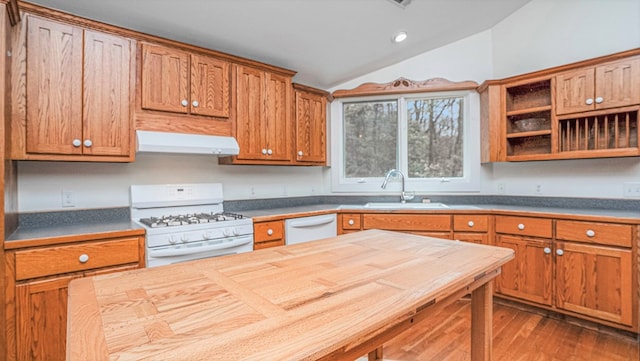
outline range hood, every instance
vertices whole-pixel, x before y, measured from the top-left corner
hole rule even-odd
[[[196,134],[176,133],[137,130],[137,152],[175,153],[184,154],[202,154],[219,156],[236,155],[239,153],[239,146],[235,138],[226,136],[217,136]]]

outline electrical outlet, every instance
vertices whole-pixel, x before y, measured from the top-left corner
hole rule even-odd
[[[537,194],[541,194],[542,192],[542,186],[539,184],[537,184],[535,188],[535,193]]]
[[[640,198],[640,182],[628,182],[624,183],[624,197],[631,197]]]
[[[63,189],[62,193],[61,206],[64,207],[75,207],[75,200],[74,193],[71,191],[64,191]]]
[[[500,194],[505,194],[506,192],[506,184],[502,183],[498,183],[497,186],[497,192]]]

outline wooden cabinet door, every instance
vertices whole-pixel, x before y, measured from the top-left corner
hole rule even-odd
[[[16,286],[16,334],[17,360],[65,361],[66,356],[65,352],[67,321],[67,292],[69,282],[76,277],[66,276],[43,281],[36,281]]]
[[[638,299],[633,294],[633,280],[632,251],[628,249],[580,244],[568,242],[556,242],[556,252],[560,251],[556,256],[556,304],[558,308],[630,326],[633,324],[633,301]]]
[[[84,92],[83,129],[83,153],[90,155],[113,156],[129,156],[131,151],[132,121],[131,105],[132,73],[131,59],[132,53],[132,42],[128,39],[88,30],[85,33],[84,60],[84,77],[83,88]]]
[[[635,57],[601,65],[595,68],[595,109],[601,109],[627,106],[640,103],[640,57]]]
[[[579,69],[556,76],[556,114],[566,114],[594,110],[595,75],[594,68],[588,68],[586,69]],[[586,101],[591,98],[591,102]]]
[[[268,152],[268,159],[273,160],[291,160],[292,145],[291,141],[292,137],[291,130],[291,101],[292,87],[290,77],[269,73],[265,73],[265,100],[266,112],[265,116],[266,134],[266,141]]]
[[[552,266],[551,241],[548,240],[500,235],[496,239],[496,246],[510,248],[515,251],[515,258],[502,267],[502,272],[496,279],[496,290],[502,294],[550,306],[552,302]]]
[[[326,97],[302,91],[296,91],[295,98],[295,107],[296,111],[295,120],[295,139],[296,145],[295,152],[296,160],[301,161],[322,163],[326,163]]]
[[[189,109],[188,78],[189,55],[187,53],[177,50],[149,44],[142,44],[142,69],[141,80],[142,86],[141,93],[141,100],[142,108],[146,109],[182,113],[187,113]]]
[[[266,136],[265,113],[264,72],[258,69],[240,66],[235,66],[236,92],[236,137],[239,144],[240,151],[236,158],[241,159],[263,159],[266,155]]]
[[[82,154],[81,139],[82,141],[82,52],[83,45],[81,28],[38,18],[33,16],[27,16],[27,64],[26,89],[27,93],[26,116],[26,152],[48,154]]]
[[[219,117],[229,117],[229,62],[211,57],[191,54],[191,100],[190,109],[192,114],[196,114]]]

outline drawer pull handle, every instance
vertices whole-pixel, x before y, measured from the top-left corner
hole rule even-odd
[[[556,252],[556,253],[558,256],[562,256],[564,253],[565,252],[561,249],[557,249]]]
[[[348,224],[350,225],[354,225],[355,223],[355,221],[353,219],[349,219]]]
[[[267,235],[271,236],[272,234],[273,236],[273,230],[272,229],[268,229],[267,231]]]
[[[517,226],[519,230],[523,230],[525,229],[525,225],[521,223],[519,224],[517,225],[519,226]]]
[[[544,249],[544,253],[546,254],[550,254],[551,253],[551,249],[549,247],[545,247]]]
[[[89,258],[90,257],[86,254],[83,254],[79,256],[79,261],[80,263],[84,263],[88,262]]]
[[[587,230],[586,233],[587,236],[590,237],[594,237],[595,235],[595,231],[591,230]]]
[[[472,221],[468,221],[468,226],[470,227],[474,227],[474,222]]]

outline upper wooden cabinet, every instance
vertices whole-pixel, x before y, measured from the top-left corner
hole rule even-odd
[[[290,164],[292,157],[292,140],[291,103],[292,93],[291,76],[277,74],[253,67],[238,65],[234,65],[233,70],[235,105],[235,136],[240,146],[240,153],[232,158],[223,158],[220,162],[238,164]]]
[[[298,84],[294,84],[295,100],[295,158],[296,162],[305,163],[303,162],[322,164],[326,164],[326,115],[327,99],[328,93],[320,90],[304,86]]]
[[[629,51],[501,80],[487,82],[480,87],[482,134],[482,162],[512,161],[635,156],[640,155],[638,118],[640,106],[640,48]]]
[[[190,53],[176,49],[144,43],[142,47],[141,94],[141,104],[143,109],[180,113],[201,115],[224,118],[229,117],[229,62],[212,57],[198,54]]]
[[[132,117],[130,92],[132,88],[134,58],[132,54],[134,45],[132,40],[116,36],[29,15],[15,38],[14,48],[18,50],[12,66],[14,81],[12,94],[14,107],[12,119],[12,159],[131,161],[133,157]],[[26,77],[25,82],[14,82],[22,77]],[[26,103],[24,109],[19,105]]]
[[[619,107],[640,104],[640,57],[632,57],[630,58],[606,63],[602,65],[567,72],[556,76],[556,115]]]

